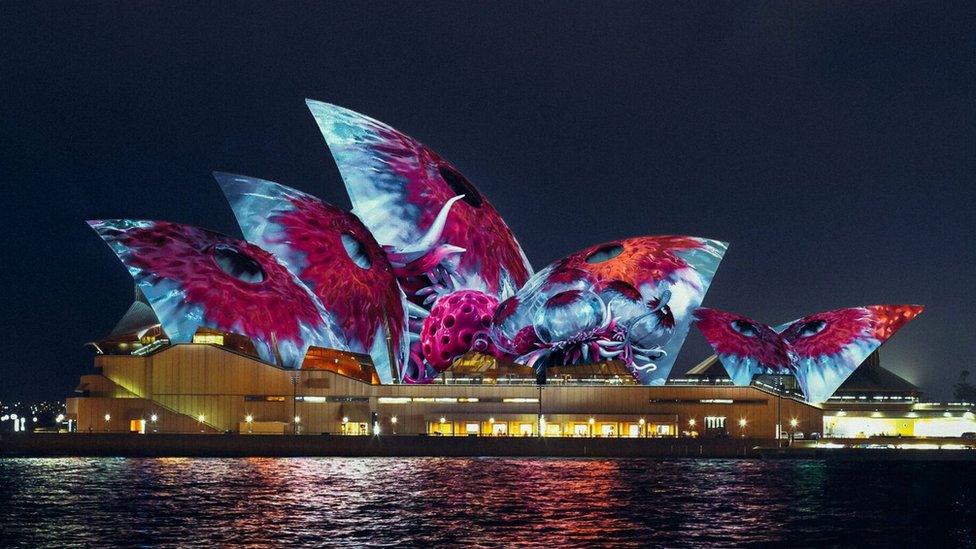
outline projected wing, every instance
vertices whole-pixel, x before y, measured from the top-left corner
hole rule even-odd
[[[643,384],[664,384],[688,330],[694,309],[699,306],[727,247],[725,243],[700,238],[679,236],[629,238],[587,248],[552,264],[535,274],[517,294],[502,303],[496,312],[494,337],[498,347],[519,356],[518,361],[540,367],[550,364],[571,364],[621,359]]]
[[[914,305],[875,305],[841,309],[806,316],[777,328],[796,356],[794,368],[796,377],[808,401],[819,402],[827,400],[867,357],[895,332],[920,313],[925,307]]]
[[[714,350],[729,376],[736,385],[749,385],[756,374],[790,374],[792,362],[788,346],[781,335],[768,326],[741,315],[715,309],[699,308],[695,313],[696,325]]]
[[[251,244],[196,227],[160,221],[103,220],[88,222],[123,262],[156,313],[165,331],[173,342],[189,342],[198,328],[205,327],[250,337],[262,360],[295,369],[300,368],[309,345],[341,348],[341,340],[317,299],[269,253]]]
[[[315,197],[270,181],[225,173],[214,173],[216,178],[228,200],[247,240],[272,254],[305,284],[334,318],[351,351],[370,354],[382,383],[399,381],[407,360],[408,340],[404,333],[407,321],[404,297],[384,252],[358,218]]]
[[[497,212],[464,175],[426,146],[382,123],[352,111],[325,103],[308,100],[308,105],[334,157],[353,205],[353,210],[384,247],[390,247],[390,260],[398,270],[401,283],[411,300],[430,305],[438,295],[461,289],[478,290],[502,299],[511,295],[529,278],[531,268],[514,236]],[[462,195],[462,199],[452,204],[449,200]]]

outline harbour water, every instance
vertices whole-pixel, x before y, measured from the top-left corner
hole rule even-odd
[[[175,458],[54,458],[50,459],[0,459],[0,543],[3,547],[256,545],[379,546],[475,545],[480,546],[734,546],[751,544],[836,545],[976,545],[976,466],[970,463],[713,460],[434,458],[245,458],[239,459]]]

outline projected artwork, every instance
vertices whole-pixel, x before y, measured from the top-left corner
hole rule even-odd
[[[711,309],[698,309],[727,248],[726,242],[687,236],[641,236],[590,246],[534,273],[519,244],[499,214],[468,178],[427,146],[380,122],[332,104],[306,101],[338,166],[354,210],[349,213],[302,191],[262,179],[223,173],[215,173],[247,242],[189,226],[152,221],[94,221],[90,223],[127,266],[173,342],[188,342],[200,326],[250,337],[261,359],[288,368],[300,368],[310,345],[370,355],[382,383],[431,381],[466,353],[476,352],[530,366],[543,378],[547,368],[621,361],[641,384],[660,385],[666,381],[696,313],[697,322],[737,384],[747,384],[757,372],[794,373],[810,400],[825,399],[873,349],[922,309],[914,306],[876,306],[820,313],[774,329],[740,316]]]
[[[344,339],[346,350],[370,355],[381,382],[392,383],[405,368],[408,356],[408,339],[406,333],[406,306],[404,298],[385,253],[363,224],[353,215],[307,194],[270,181],[217,172],[215,177],[228,200],[247,241],[271,253],[306,285],[334,318]]]
[[[189,342],[200,326],[249,337],[263,361],[299,369],[309,346],[339,347],[343,345],[336,326],[315,296],[269,253],[254,245],[195,227],[160,221],[101,220],[88,222],[116,254],[129,271],[154,310],[169,338],[175,342]]]
[[[410,137],[380,122],[341,107],[309,100],[308,105],[334,157],[353,205],[353,211],[370,230],[381,245],[388,247],[391,261],[409,298],[417,303],[429,305],[439,296],[455,290],[474,289],[499,298],[508,297],[527,280],[532,270],[515,238],[497,211],[463,174],[436,153]]]
[[[872,352],[924,309],[919,305],[871,305],[813,314],[776,327],[771,327],[740,315],[713,309],[701,308],[695,314],[697,326],[714,349],[733,382],[738,385],[748,385],[755,374],[794,374],[808,402],[823,402],[833,394],[836,390]]]
[[[613,360],[623,361],[643,384],[663,384],[688,331],[694,309],[699,306],[726,249],[725,243],[700,238],[679,236],[629,238],[588,248],[549,265],[537,273],[512,297],[501,303],[494,317],[494,332],[496,345],[519,361],[540,370],[550,365],[568,365]]]

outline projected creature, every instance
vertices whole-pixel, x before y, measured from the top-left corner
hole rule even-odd
[[[809,315],[774,328],[736,314],[702,307],[695,313],[696,324],[715,351],[733,382],[738,385],[748,385],[756,374],[794,374],[808,402],[823,402],[833,394],[836,390],[872,352],[923,310],[921,305],[874,305],[841,309]]]
[[[386,254],[357,217],[310,195],[270,181],[225,173],[215,173],[215,177],[228,200],[247,241],[271,253],[306,285],[332,315],[344,339],[346,350],[370,355],[381,381],[387,384],[397,380],[407,364],[409,342],[406,333],[406,303]]]
[[[409,298],[416,303],[430,305],[440,296],[460,289],[474,289],[499,298],[508,297],[528,279],[533,270],[512,233],[495,209],[463,174],[436,153],[410,137],[380,122],[346,109],[325,103],[308,100],[308,105],[334,157],[353,205],[353,211],[388,251],[390,259]]]
[[[300,368],[309,346],[341,347],[344,343],[331,316],[314,295],[269,253],[251,244],[195,227],[162,221],[99,220],[88,222],[126,266],[157,315],[166,333],[173,342],[189,342],[200,327],[249,336],[262,360],[291,368]]]
[[[501,304],[494,317],[494,334],[498,347],[516,357],[515,361],[543,369],[550,365],[568,365],[620,359],[644,384],[663,384],[689,328],[692,312],[698,307],[726,249],[725,243],[700,238],[679,236],[629,238],[588,248],[549,265],[534,275],[522,289]]]
[[[233,210],[247,242],[192,227],[162,222],[122,221],[90,222],[131,272],[173,342],[188,342],[200,326],[250,337],[261,359],[289,368],[300,368],[309,345],[370,354],[382,382],[428,383],[461,356],[473,351],[532,366],[542,375],[548,367],[615,360],[624,363],[642,384],[663,384],[727,247],[723,242],[687,236],[649,236],[628,238],[590,247],[555,262],[534,274],[518,242],[493,206],[455,167],[420,142],[376,120],[324,102],[306,101],[338,166],[354,208],[352,214],[303,192],[266,180],[222,173],[215,175]],[[885,313],[869,308],[829,313],[775,330],[726,313],[701,309],[698,322],[711,342],[721,341],[723,361],[737,381],[759,371],[793,371],[815,396],[855,366],[917,310],[909,307]]]

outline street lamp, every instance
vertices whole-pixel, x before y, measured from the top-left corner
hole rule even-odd
[[[744,438],[744,430],[747,425],[747,421],[745,418],[741,418],[738,423],[740,428],[740,436]]]
[[[158,416],[157,414],[153,414],[150,416],[150,420],[152,423],[156,423],[158,420]]]
[[[646,422],[644,418],[640,418],[638,424],[639,422],[639,436],[646,437],[646,425],[645,427]]]
[[[393,427],[392,430],[392,434],[396,435],[396,425],[398,421],[398,420],[397,416],[392,416],[391,419],[391,423]]]
[[[109,427],[110,427],[109,423],[111,419],[111,415],[107,412],[104,416],[105,425],[106,431],[110,431]]]
[[[247,424],[248,429],[248,433],[253,433],[252,429],[253,417],[250,413],[245,417],[245,421]]]
[[[343,435],[345,435],[347,430],[347,425],[349,421],[349,419],[347,416],[343,416],[341,421],[342,425],[342,426],[341,430]]]

